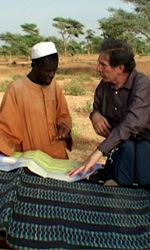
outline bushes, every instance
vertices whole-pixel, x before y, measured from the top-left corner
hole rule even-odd
[[[0,82],[0,92],[5,92],[8,86],[11,82],[16,80],[22,77],[21,75],[17,74],[15,75],[13,75],[11,79],[8,79]]]
[[[85,90],[84,86],[82,86],[78,81],[77,83],[73,81],[69,82],[71,83],[65,84],[64,88],[65,94],[66,95],[74,95],[72,96],[84,95],[86,94],[86,90]]]
[[[89,100],[87,100],[84,107],[82,109],[83,112],[86,113],[90,113],[92,111],[93,105],[93,101]]]
[[[3,80],[5,81],[1,81],[0,84],[0,92],[5,92],[8,86],[12,80]]]
[[[87,91],[87,90],[85,86],[85,83],[89,81],[91,81],[91,79],[89,75],[83,75],[76,78],[73,78],[70,83],[65,84],[64,87],[65,95],[74,95],[72,96],[85,95]]]

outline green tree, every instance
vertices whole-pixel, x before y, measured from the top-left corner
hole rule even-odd
[[[78,43],[78,42],[72,39],[69,44],[68,46],[68,50],[69,54],[73,56],[73,55],[78,54],[82,54],[82,43]]]
[[[100,43],[102,42],[103,38],[98,36],[94,36],[92,39],[92,52],[93,54],[97,54],[99,51]]]
[[[54,36],[50,36],[46,38],[45,37],[45,41],[49,41],[53,42],[56,46],[57,50],[58,50],[59,54],[63,54],[64,52],[63,42],[62,39],[58,39],[58,38]]]
[[[103,38],[112,37],[116,36],[115,37],[124,39],[131,43],[136,42],[139,44],[145,43],[146,47],[146,51],[150,41],[150,1],[144,0],[125,0],[123,1],[127,3],[129,2],[133,4],[134,8],[133,12],[128,12],[121,9],[109,8],[108,10],[113,14],[108,18],[104,18],[100,20],[98,20],[99,24],[99,29],[101,29],[103,33],[102,34]],[[142,52],[143,50],[142,46],[140,46],[142,48]],[[136,47],[138,46],[133,46]]]
[[[84,34],[83,29],[84,25],[77,21],[69,18],[67,19],[61,17],[57,17],[52,20],[54,21],[53,26],[58,29],[60,34],[61,34],[63,40],[64,50],[64,54],[66,59],[67,53],[67,51],[70,40],[71,42],[72,37],[79,37],[79,35],[83,35]]]
[[[85,39],[87,43],[86,46],[87,54],[91,54],[92,52],[92,44],[93,44],[92,40],[94,36],[95,33],[96,32],[90,29],[88,29],[87,31],[86,29],[86,34]]]
[[[29,60],[30,60],[30,50],[32,46],[38,42],[42,41],[45,39],[41,36],[40,35],[38,29],[36,25],[37,24],[25,24],[20,26],[24,29],[22,30],[28,34],[24,35],[18,34],[13,34],[9,32],[3,33],[0,34],[0,39],[6,43],[6,46],[2,46],[1,51],[0,50],[1,55],[9,55],[9,59],[10,63],[12,60],[12,56],[17,56],[15,57],[24,56]],[[6,48],[8,49],[8,53],[7,54]]]
[[[130,20],[132,23],[133,21],[133,29],[136,34],[140,34],[150,41],[150,1],[148,0],[124,0],[124,2],[128,3],[128,2],[133,4],[134,6],[134,13],[131,15]],[[125,13],[125,18],[126,16],[126,11]],[[128,12],[127,14],[129,14]]]
[[[96,33],[93,30],[89,29],[86,32],[87,34],[85,38],[86,42],[85,49],[87,52],[87,54],[91,54],[98,53],[99,49],[100,42],[102,41],[102,37],[97,36],[93,35]]]
[[[21,26],[23,30],[26,34],[22,37],[22,42],[24,46],[24,48],[26,47],[28,52],[27,53],[29,56],[30,54],[30,50],[32,46],[39,42],[41,42],[45,40],[45,38],[41,36],[38,28],[36,24],[30,23],[30,24],[28,23],[24,23],[26,24],[22,24]],[[25,49],[24,50],[25,52]]]
[[[1,50],[1,54],[6,55],[4,56],[8,55],[9,56],[9,60],[11,63],[12,59],[12,56],[16,56],[16,57],[21,54],[23,54],[20,51],[20,47],[22,43],[22,36],[19,34],[13,34],[9,32],[5,32],[7,33],[2,33],[0,36],[1,40],[5,42],[6,44],[7,45],[2,46]]]
[[[30,23],[24,23],[26,24],[22,24],[21,26],[24,32],[26,32],[26,33],[31,35],[29,36],[39,36],[39,29],[38,29],[36,24],[32,23],[28,24]]]
[[[10,62],[12,62],[12,59],[10,47],[6,45],[2,45],[0,48],[0,55],[3,55],[5,59],[9,61]]]
[[[100,20],[98,20],[99,24],[99,29],[101,29],[103,33],[102,32],[102,36],[105,38],[112,37],[122,38],[127,32],[128,34],[127,24],[128,26],[128,20],[124,19],[124,20],[117,15],[119,14],[114,14],[114,15],[108,18],[104,18]]]

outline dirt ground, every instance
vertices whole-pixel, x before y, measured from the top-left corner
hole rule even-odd
[[[63,88],[66,83],[71,81],[72,77],[81,77],[87,73],[91,74],[91,78],[89,82],[86,82],[86,84],[88,91],[85,96],[78,96],[66,95],[66,99],[69,107],[72,118],[73,124],[73,130],[72,134],[74,142],[74,146],[73,150],[69,155],[70,159],[83,161],[96,147],[103,139],[102,137],[96,135],[89,119],[89,112],[83,112],[83,110],[86,105],[87,101],[92,103],[94,91],[96,87],[99,82],[99,77],[96,72],[97,61],[98,55],[94,55],[92,56],[77,56],[69,58],[67,64],[64,63],[64,59],[60,57],[59,69],[65,69],[71,74],[56,74],[56,80]],[[23,61],[19,62],[15,65],[10,65],[4,60],[0,62],[0,83],[7,80],[11,79],[15,75],[25,75],[29,72],[31,68],[29,63]],[[143,72],[150,77],[150,57],[136,57],[137,69]],[[0,102],[2,98],[4,93],[0,91]]]

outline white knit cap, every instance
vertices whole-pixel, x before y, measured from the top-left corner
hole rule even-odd
[[[36,59],[49,55],[56,53],[57,53],[57,51],[54,43],[52,42],[42,42],[38,43],[32,47],[31,52],[31,59]]]

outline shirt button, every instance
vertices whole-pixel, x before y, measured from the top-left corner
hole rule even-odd
[[[117,107],[115,107],[114,109],[116,112],[117,108]]]

